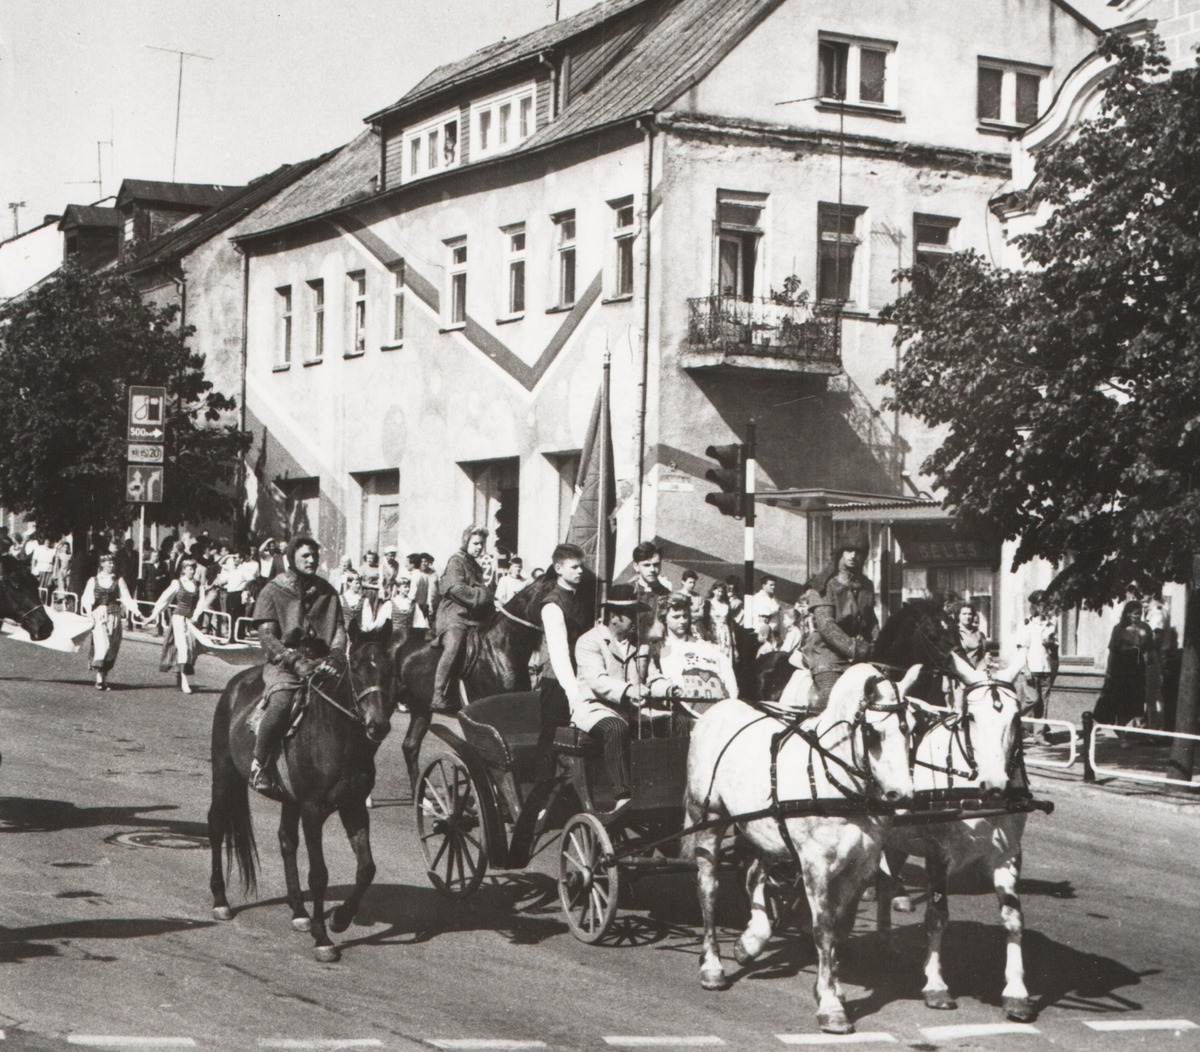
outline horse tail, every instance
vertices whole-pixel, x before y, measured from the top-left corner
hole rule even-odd
[[[214,717],[212,741],[212,799],[208,817],[209,835],[214,847],[213,867],[217,867],[216,846],[223,843],[225,850],[225,869],[227,876],[237,865],[243,892],[249,896],[256,894],[258,856],[249,804],[249,786],[236,768],[230,749],[229,734],[233,703],[236,693],[227,689],[217,707]]]

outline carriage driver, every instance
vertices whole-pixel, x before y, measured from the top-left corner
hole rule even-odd
[[[677,696],[682,692],[645,660],[637,660],[637,618],[652,609],[639,600],[634,584],[615,584],[610,588],[604,604],[604,621],[582,635],[575,645],[578,688],[571,700],[571,724],[601,739],[606,772],[613,790],[614,802],[609,815],[615,815],[629,804],[631,797],[628,751],[629,737],[627,718],[648,700]]]
[[[815,712],[823,711],[827,706],[831,689],[841,675],[851,664],[868,660],[879,628],[874,605],[875,597],[873,583],[861,572],[870,547],[866,534],[859,533],[846,538],[835,551],[833,564],[810,581],[804,599],[812,616],[814,629],[801,650],[813,677],[815,694],[811,708]]]
[[[266,583],[258,597],[253,616],[261,645],[268,659],[263,671],[265,707],[258,729],[251,768],[251,787],[261,792],[277,791],[270,766],[285,729],[295,692],[307,678],[319,671],[337,672],[345,661],[347,640],[340,601],[334,586],[316,574],[320,558],[320,545],[311,536],[294,537],[287,550],[290,569]]]

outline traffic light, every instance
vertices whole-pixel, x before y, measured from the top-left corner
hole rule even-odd
[[[715,460],[720,467],[707,470],[705,479],[717,484],[722,492],[709,493],[705,497],[706,503],[713,505],[723,514],[739,518],[745,514],[746,469],[747,448],[742,442],[723,445],[710,445],[705,452],[706,456]]]

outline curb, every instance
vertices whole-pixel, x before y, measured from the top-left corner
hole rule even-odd
[[[1178,814],[1193,813],[1200,814],[1200,791],[1194,797],[1165,796],[1161,791],[1150,789],[1127,788],[1111,784],[1099,783],[1090,784],[1083,782],[1081,776],[1047,774],[1041,771],[1028,770],[1031,787],[1036,787],[1039,792],[1046,792],[1052,799],[1055,792],[1064,793],[1073,797],[1115,800],[1130,806],[1141,807]],[[1200,782],[1196,788],[1200,790]]]

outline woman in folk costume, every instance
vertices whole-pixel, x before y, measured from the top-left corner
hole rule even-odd
[[[164,640],[159,671],[176,671],[181,692],[191,694],[192,690],[187,677],[193,673],[196,653],[196,638],[193,633],[193,627],[207,607],[207,595],[199,581],[198,562],[194,557],[188,556],[180,561],[178,578],[171,582],[156,602],[153,610],[143,621],[151,625],[162,611],[173,603],[168,631]]]
[[[96,672],[96,690],[108,690],[107,677],[115,662],[121,644],[123,615],[124,611],[137,618],[138,609],[125,583],[115,572],[115,559],[111,552],[100,556],[97,573],[87,581],[81,600],[82,612],[93,619],[90,665]]]

